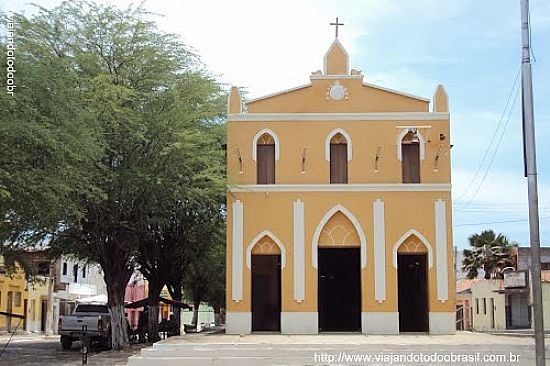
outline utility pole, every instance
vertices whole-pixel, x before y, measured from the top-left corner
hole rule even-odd
[[[533,295],[533,306],[535,338],[536,366],[545,366],[545,349],[542,298],[540,251],[537,176],[534,118],[531,65],[530,60],[531,51],[530,46],[529,7],[528,0],[521,0],[522,55],[522,85],[523,125],[525,172],[528,182],[529,223],[530,231],[531,261],[531,272]]]

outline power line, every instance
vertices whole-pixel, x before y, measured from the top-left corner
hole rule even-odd
[[[507,126],[508,125],[513,111],[519,96],[520,88],[518,87],[514,98],[512,106],[510,107],[508,115],[501,134],[499,139],[487,166],[485,172],[481,181],[477,187],[474,193],[465,204],[461,207],[456,210],[461,211],[469,205],[477,195],[482,186],[486,179],[489,171],[495,158],[499,148],[504,136]]]
[[[486,225],[496,224],[511,223],[522,222],[526,222],[529,220],[527,219],[520,219],[518,220],[506,220],[502,221],[484,222],[470,223],[454,224],[455,227],[464,226]],[[543,220],[550,219],[550,215],[549,217],[542,217],[541,220]]]
[[[464,191],[455,201],[459,201],[467,195],[469,191],[476,179],[481,170],[495,140],[499,130],[503,123],[505,114],[507,110],[514,91],[517,87],[520,74],[521,68],[519,68],[516,75],[515,79],[509,94],[507,98],[505,106],[503,111],[500,117],[496,128],[485,152],[478,166],[474,175],[470,181],[467,187]]]

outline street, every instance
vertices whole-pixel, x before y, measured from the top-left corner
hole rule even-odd
[[[80,365],[82,359],[79,343],[75,343],[70,351],[62,351],[58,336],[53,336],[49,337],[38,335],[15,335],[0,357],[0,365],[34,366],[51,365]],[[93,347],[88,355],[88,365],[126,365],[127,359],[130,355],[138,353],[140,349],[144,345],[134,345],[131,351],[106,351],[102,350],[98,347]],[[0,338],[0,351],[6,346],[9,336],[2,335]]]

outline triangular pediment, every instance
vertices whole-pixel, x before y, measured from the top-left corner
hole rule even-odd
[[[387,112],[429,112],[429,99],[424,98],[366,83],[360,79],[349,76],[340,78],[327,78],[314,80],[309,84],[250,100],[246,102],[248,113],[354,113]],[[343,88],[345,95],[341,100],[331,99],[330,90],[335,85]]]

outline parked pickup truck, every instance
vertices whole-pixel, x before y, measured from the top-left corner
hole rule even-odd
[[[111,317],[109,309],[106,304],[84,303],[78,303],[72,315],[59,317],[58,332],[61,342],[63,350],[70,350],[73,342],[81,339],[82,336],[89,337],[90,342],[98,342],[108,348],[111,348],[111,338],[110,323]]]

